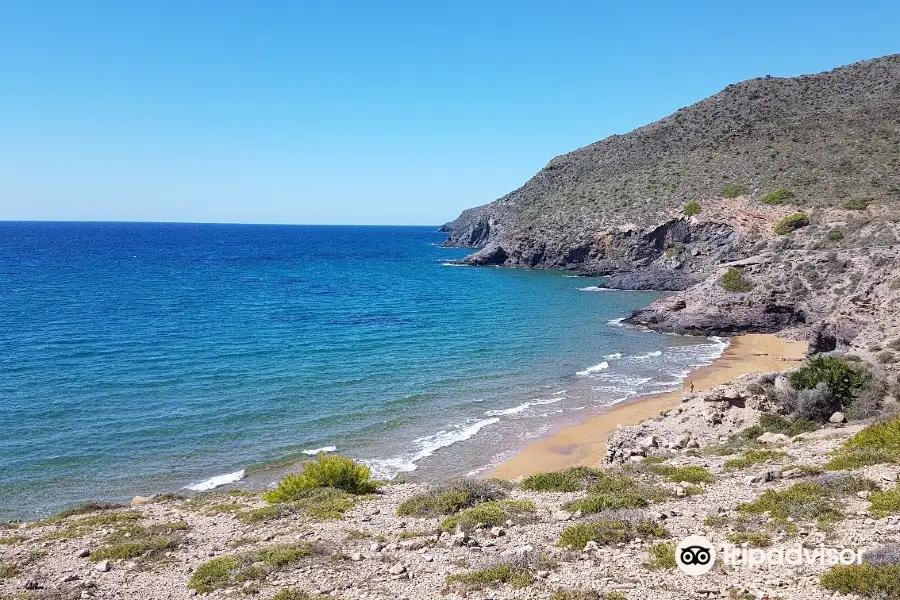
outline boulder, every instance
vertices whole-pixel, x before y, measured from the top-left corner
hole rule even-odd
[[[838,424],[846,422],[846,416],[841,412],[834,412],[829,419],[829,423]]]
[[[758,437],[756,441],[761,444],[768,445],[784,445],[790,443],[790,439],[787,435],[779,433],[767,432]]]

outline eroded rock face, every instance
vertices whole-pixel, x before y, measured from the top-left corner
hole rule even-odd
[[[808,327],[811,352],[858,347],[900,334],[893,324],[900,281],[900,180],[896,166],[896,148],[900,146],[900,55],[892,55],[814,75],[791,78],[765,78],[742,82],[660,121],[555,158],[522,187],[487,205],[470,209],[442,228],[449,233],[447,245],[481,248],[466,260],[467,264],[576,270],[587,274],[611,276],[606,286],[623,289],[652,289],[679,292],[633,315],[632,321],[655,329],[698,334],[777,331],[794,326]],[[725,267],[741,268],[754,287],[750,292],[726,292],[719,283]],[[809,225],[787,235],[774,234],[778,222],[802,210]],[[772,206],[760,202],[764,195],[779,186],[789,186],[794,194],[788,205]],[[720,196],[724,183],[743,183],[746,194],[729,200]],[[865,210],[843,209],[842,201],[851,196],[871,199]],[[682,210],[689,199],[700,203],[700,213],[685,218]],[[854,150],[859,139],[867,140],[865,154]]]

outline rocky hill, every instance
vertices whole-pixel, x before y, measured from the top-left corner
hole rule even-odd
[[[634,316],[636,321],[660,329],[690,332],[776,331],[792,325],[825,327],[824,345],[872,342],[861,329],[874,319],[881,322],[897,308],[900,271],[896,271],[900,214],[900,54],[845,66],[826,73],[790,78],[759,78],[732,85],[718,94],[626,135],[617,135],[556,158],[519,189],[487,205],[468,210],[442,228],[450,234],[446,244],[480,249],[466,260],[467,264],[574,269],[590,274],[613,275],[607,285],[622,288],[688,290]],[[720,282],[729,265],[743,271],[748,283],[746,290],[724,290]],[[858,322],[841,330],[835,320],[839,309]],[[781,220],[801,212],[795,221],[779,228]]]

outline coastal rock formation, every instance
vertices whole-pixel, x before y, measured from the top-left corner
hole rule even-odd
[[[770,332],[796,326],[808,328],[812,351],[870,344],[880,336],[883,325],[893,328],[900,274],[900,55],[892,55],[813,75],[790,78],[759,78],[731,85],[718,94],[626,135],[616,135],[556,158],[520,188],[487,205],[469,209],[441,229],[449,233],[446,244],[478,249],[463,262],[474,265],[566,269],[611,277],[600,285],[614,288],[680,291],[633,315],[631,322],[662,330],[689,333]],[[728,266],[740,269],[751,281],[753,289],[729,291],[722,288],[721,279]],[[685,211],[688,201],[700,203]]]

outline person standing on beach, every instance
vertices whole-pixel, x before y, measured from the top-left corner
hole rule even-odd
[[[690,383],[690,393],[693,393],[694,391],[694,383],[692,380]]]

